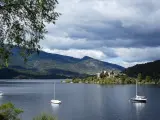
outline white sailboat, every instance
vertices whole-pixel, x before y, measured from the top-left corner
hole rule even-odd
[[[60,100],[56,100],[55,97],[55,82],[54,85],[54,99],[51,100],[51,103],[56,104],[61,104],[61,101]]]
[[[134,102],[145,103],[146,103],[147,99],[145,96],[138,96],[137,91],[137,79],[136,81],[136,96],[133,98],[130,99]]]
[[[1,92],[0,90],[0,96],[4,95],[3,94],[2,90]]]

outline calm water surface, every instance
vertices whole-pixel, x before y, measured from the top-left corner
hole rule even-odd
[[[160,119],[160,88],[152,85],[138,86],[138,90],[141,95],[146,95],[149,101],[145,104],[131,103],[129,100],[130,98],[135,96],[135,85],[113,85],[104,86],[92,84],[62,84],[57,79],[56,90],[56,98],[62,101],[62,105],[50,105],[50,101],[53,97],[53,80],[23,80],[13,81],[9,80],[8,82],[0,82],[0,91],[2,91],[6,94],[0,98],[0,104],[8,102],[13,102],[17,107],[21,108],[25,111],[20,117],[24,120],[32,120],[33,116],[35,116],[41,113],[46,112],[54,115],[58,117],[58,120],[156,120]]]

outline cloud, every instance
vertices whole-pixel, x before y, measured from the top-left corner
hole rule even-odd
[[[56,49],[52,50],[48,49],[43,49],[43,51],[50,53],[58,54],[62,55],[71,56],[77,58],[84,58],[82,57],[87,56],[98,59],[100,60],[105,58],[106,57],[104,53],[100,51],[96,50],[82,50],[84,49],[80,50],[73,49],[67,50],[60,50]]]
[[[68,0],[70,1],[63,0],[59,0],[59,4],[57,7],[57,11],[61,12],[62,14],[58,20],[57,19],[56,25],[47,24],[48,35],[46,33],[46,39],[40,43],[42,47],[52,50],[56,49],[64,52],[67,56],[69,50],[76,51],[75,53],[71,53],[75,55],[77,51],[89,50],[94,51],[99,51],[105,55],[107,59],[105,59],[106,61],[110,60],[111,61],[117,59],[118,63],[123,63],[132,65],[138,62],[142,62],[151,61],[159,59],[158,54],[159,54],[160,40],[159,41],[160,35],[160,1],[154,0]],[[95,58],[100,58],[96,53],[97,57],[94,55]]]
[[[143,64],[148,62],[149,61],[137,62],[130,62],[120,61],[116,62],[118,61],[114,61],[114,64],[117,64],[122,66],[126,68],[139,64]],[[113,63],[112,61],[111,63]]]
[[[42,46],[45,48],[56,49],[60,49],[64,50],[72,48],[75,49],[93,49],[97,46],[101,47],[99,46],[104,45],[101,42],[97,41],[90,41],[85,38],[73,38],[66,36],[57,37],[53,37],[49,35],[47,37],[46,35],[46,40],[41,41]]]
[[[160,59],[160,47],[155,47],[157,48],[121,48],[115,49],[115,52],[117,55],[118,56],[122,59],[124,60],[122,61],[131,62],[129,63],[135,62],[150,61],[156,60]]]

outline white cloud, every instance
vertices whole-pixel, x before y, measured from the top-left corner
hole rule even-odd
[[[59,36],[55,37],[51,36],[53,35],[48,35],[46,36],[46,40],[41,41],[41,45],[43,48],[54,49],[71,49],[69,48],[78,49],[92,49],[90,48],[94,49],[96,45],[97,46],[101,46],[102,44],[101,42],[97,41],[90,41],[85,38],[73,38],[66,36],[68,35],[64,33],[64,35],[60,37]]]
[[[106,57],[104,53],[100,51],[96,50],[82,50],[84,49],[80,50],[74,49],[64,50],[60,50],[56,49],[52,50],[48,49],[44,49],[42,50],[49,53],[53,53],[63,55],[69,56],[77,58],[84,58],[82,57],[87,56],[98,59],[100,60],[105,58]]]
[[[129,63],[134,62],[132,63],[136,62],[149,61],[160,59],[160,47],[154,47],[152,48],[119,48],[115,49],[115,52],[117,55],[118,56],[124,61],[131,62]]]
[[[115,64],[117,64],[126,68],[139,64],[143,64],[148,62],[150,61],[137,62],[130,62],[120,61],[116,61],[110,60],[112,61],[108,61]]]

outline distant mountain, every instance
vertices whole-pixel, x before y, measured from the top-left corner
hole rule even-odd
[[[14,53],[10,60],[9,67],[7,70],[12,72],[15,75],[11,78],[15,78],[17,76],[21,75],[20,77],[24,76],[28,76],[31,78],[40,78],[43,76],[50,76],[50,78],[56,76],[56,78],[59,76],[68,78],[77,77],[82,77],[93,74],[97,74],[96,73],[101,71],[102,70],[113,70],[120,71],[124,70],[124,68],[118,65],[105,62],[94,59],[90,57],[86,56],[81,59],[55,54],[48,53],[41,51],[39,55],[37,53],[33,53],[28,59],[28,61],[26,64],[24,63],[22,58],[19,56],[18,51],[20,50],[16,49],[13,49],[13,53]],[[0,79],[5,77],[1,74],[2,71],[8,72],[5,70],[0,70]],[[9,72],[8,75],[10,75]]]
[[[146,78],[144,77],[149,76],[153,78],[154,79],[159,79],[160,77],[160,60],[158,60],[156,61],[143,64],[139,64],[132,67],[130,67],[124,70],[124,74],[125,73],[129,76],[133,77],[137,77],[138,73],[141,73],[143,78]]]

